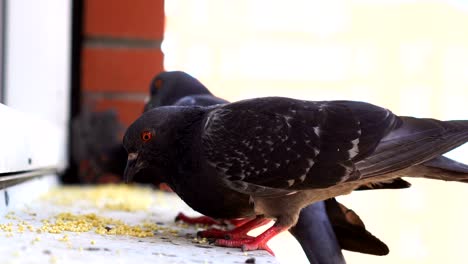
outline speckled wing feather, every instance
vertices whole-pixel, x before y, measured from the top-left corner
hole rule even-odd
[[[202,136],[204,152],[209,164],[215,168],[231,187],[242,192],[264,195],[283,194],[297,190],[309,188],[325,188],[341,182],[358,179],[360,175],[354,164],[358,160],[367,157],[376,147],[381,140],[400,120],[388,110],[366,103],[342,101],[318,102],[304,101],[278,97],[268,97],[237,102],[219,107],[208,113],[204,121]]]

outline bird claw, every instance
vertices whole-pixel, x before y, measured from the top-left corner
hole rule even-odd
[[[219,229],[213,228],[211,228],[206,230],[197,232],[197,236],[205,238],[225,238],[227,231]]]
[[[244,253],[246,251],[259,250],[263,250],[267,251],[270,255],[275,256],[274,252],[265,244],[263,243],[250,243],[242,245],[241,249]]]
[[[228,240],[243,239],[252,239],[255,237],[252,237],[243,233],[237,233],[229,232],[229,231],[225,233],[224,239]]]
[[[264,250],[271,254],[272,256],[276,256],[275,255],[271,249],[266,245],[266,243],[256,241],[256,239],[252,237],[249,238],[239,239],[226,240],[228,239],[219,239],[215,241],[215,245],[219,246],[235,248],[240,248],[243,252],[247,251],[260,250]]]
[[[253,241],[253,238],[248,238],[250,239],[235,239],[231,240],[225,239],[218,239],[215,241],[215,245],[219,246],[236,248],[240,248],[245,244],[249,243]]]
[[[221,223],[212,218],[206,216],[192,217],[187,216],[181,212],[176,216],[175,221],[180,221],[189,224],[197,224],[209,226],[214,225],[220,225]]]
[[[213,228],[212,228],[202,231],[197,232],[197,236],[207,238],[213,238],[229,240],[244,239],[253,239],[253,237],[247,235],[243,232],[235,232],[235,230],[224,230]]]

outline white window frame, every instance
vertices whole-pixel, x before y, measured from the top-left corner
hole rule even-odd
[[[0,72],[0,215],[35,199],[58,182],[57,175],[65,169],[67,165],[70,89],[72,17],[72,0],[2,0],[1,5],[1,23]]]
[[[4,41],[3,88],[2,95],[4,104],[0,104],[0,180],[13,177],[16,173],[36,171],[46,173],[63,171],[67,165],[69,111],[70,99],[70,86],[72,18],[72,0],[46,0],[42,1],[28,0],[6,0],[5,8]]]

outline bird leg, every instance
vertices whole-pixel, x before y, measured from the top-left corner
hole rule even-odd
[[[198,232],[198,236],[209,238],[221,238],[229,240],[230,239],[251,239],[252,237],[247,235],[248,232],[255,228],[268,224],[271,220],[260,216],[246,222],[239,226],[231,230],[223,230],[219,229],[211,228],[207,230]]]
[[[222,223],[221,222],[214,219],[206,216],[192,217],[187,216],[181,212],[176,216],[175,221],[181,221],[188,224],[197,224],[210,226],[213,225],[222,225]]]
[[[273,251],[268,247],[267,242],[272,238],[278,234],[288,229],[288,228],[283,226],[279,226],[275,224],[264,232],[256,237],[247,238],[241,239],[219,239],[215,241],[215,245],[227,247],[231,247],[240,248],[244,251],[258,250],[261,249],[268,251],[271,255],[275,256],[274,255]]]

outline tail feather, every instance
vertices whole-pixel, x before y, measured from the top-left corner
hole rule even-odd
[[[421,165],[417,167],[417,171],[415,174],[410,176],[420,177],[439,180],[449,181],[453,181],[465,183],[468,183],[468,175],[467,173],[463,173],[451,171],[443,169]]]
[[[458,162],[443,156],[438,156],[440,157],[435,158],[424,163],[422,164],[425,166],[442,169],[448,171],[456,172],[460,173],[464,173],[468,174],[468,165]]]
[[[420,119],[409,117],[401,117],[403,121],[401,126],[388,134],[379,144],[374,153],[369,157],[357,163],[357,167],[362,174],[372,176],[386,174],[412,166],[424,163],[434,159],[451,150],[468,142],[468,121],[442,121],[431,119]]]
[[[418,174],[420,174],[416,176],[427,178],[448,181],[455,181],[459,182],[468,183],[468,165],[463,164],[445,157],[441,156],[424,163],[418,167]]]

